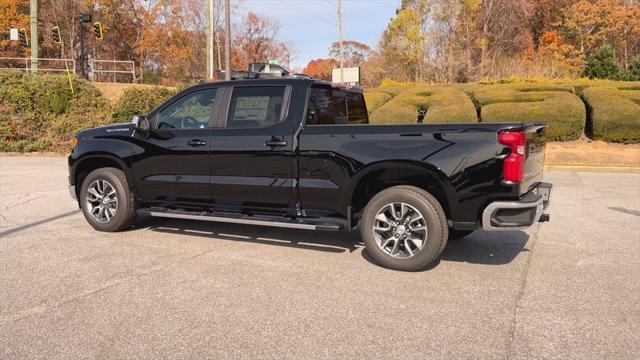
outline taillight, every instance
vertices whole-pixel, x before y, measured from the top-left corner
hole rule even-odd
[[[511,153],[504,159],[503,170],[503,180],[511,182],[519,182],[523,179],[525,158],[525,154],[526,138],[524,132],[514,131],[503,131],[498,133],[498,139],[499,143],[510,147]]]

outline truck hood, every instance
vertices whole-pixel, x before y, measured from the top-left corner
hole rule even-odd
[[[90,137],[98,137],[125,136],[130,135],[134,128],[134,123],[121,123],[119,124],[112,124],[104,126],[82,130],[77,135],[78,139]]]

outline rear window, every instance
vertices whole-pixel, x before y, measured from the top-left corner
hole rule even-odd
[[[327,87],[312,87],[308,106],[307,119],[307,125],[354,124],[362,124],[367,123],[367,115],[364,101],[364,97],[360,94]]]
[[[351,92],[347,93],[347,101],[348,119],[349,123],[356,124],[364,124],[368,123],[368,118],[363,94]]]

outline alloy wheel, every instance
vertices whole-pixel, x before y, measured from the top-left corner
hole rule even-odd
[[[403,202],[394,202],[384,206],[376,213],[373,229],[374,238],[379,248],[388,255],[394,258],[403,259],[412,257],[418,253],[426,244],[428,232],[426,222],[422,214],[415,207]]]
[[[118,200],[115,188],[112,184],[105,180],[100,179],[92,182],[87,189],[86,203],[92,217],[97,221],[101,223],[108,223],[116,214],[118,207]]]

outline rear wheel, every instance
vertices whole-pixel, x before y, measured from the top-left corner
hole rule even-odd
[[[132,224],[135,214],[132,194],[129,189],[125,175],[121,170],[114,168],[100,168],[89,173],[84,180],[81,187],[80,196],[80,203],[85,218],[93,228],[100,231],[111,232],[119,231],[128,227]]]
[[[415,271],[425,268],[436,260],[446,245],[448,234],[447,220],[441,205],[432,195],[422,189],[410,186],[396,186],[382,191],[371,199],[364,210],[361,232],[367,251],[377,263],[387,268],[404,271]]]

